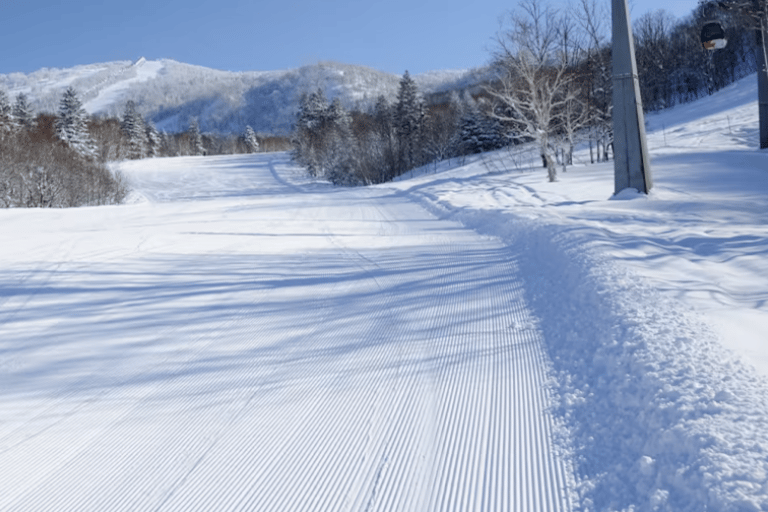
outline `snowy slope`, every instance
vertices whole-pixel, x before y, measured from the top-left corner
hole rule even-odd
[[[380,94],[394,101],[400,77],[365,67],[328,62],[280,71],[229,72],[185,64],[166,59],[151,61],[142,58],[134,62],[118,62],[80,66],[69,69],[44,69],[27,75],[19,73],[0,75],[0,87],[13,96],[21,92],[27,93],[36,111],[56,112],[63,90],[69,86],[76,87],[87,111],[92,114],[121,115],[127,100],[134,100],[139,111],[164,131],[187,130],[191,116],[199,118],[202,130],[241,133],[248,123],[257,131],[269,133],[287,133],[291,129],[302,94],[322,88],[330,99],[339,97],[348,108],[366,108],[374,104]],[[430,94],[471,88],[487,79],[489,71],[485,69],[435,71],[413,77],[422,92]]]
[[[284,154],[147,160],[120,165],[137,187],[131,205],[60,211],[0,211],[0,255],[0,510],[463,510],[768,511],[768,377],[765,336],[768,319],[768,184],[765,152],[755,150],[756,109],[753,76],[711,98],[648,118],[655,187],[650,198],[628,193],[612,198],[612,164],[576,165],[551,185],[532,154],[504,151],[424,169],[395,183],[363,189],[337,189],[307,180]]]
[[[124,105],[129,98],[129,94],[131,87],[143,82],[150,80],[155,79],[164,68],[163,63],[159,61],[147,62],[145,58],[141,58],[130,66],[130,72],[124,72],[125,75],[130,75],[117,82],[102,88],[98,87],[98,95],[83,105],[83,108],[90,113],[98,113],[108,111],[115,106]]]
[[[551,185],[537,165],[536,154],[497,152],[464,165],[454,162],[416,178],[407,177],[397,187],[440,215],[504,240],[517,253],[529,302],[540,323],[558,378],[561,417],[566,418],[580,462],[577,470],[584,502],[601,510],[768,510],[768,342],[768,155],[757,147],[757,107],[754,75],[702,101],[648,117],[649,142],[655,186],[649,198],[626,192],[613,199],[613,164],[576,165]],[[586,150],[579,159],[588,161]]]
[[[558,426],[550,414],[549,366],[540,334],[523,298],[518,267],[504,245],[432,215],[406,198],[387,189],[337,190],[304,182],[285,154],[237,157],[150,160],[122,165],[144,199],[124,207],[55,211],[0,211],[2,236],[17,243],[0,251],[3,297],[0,319],[0,411],[0,510],[513,510],[573,510],[573,480]]]

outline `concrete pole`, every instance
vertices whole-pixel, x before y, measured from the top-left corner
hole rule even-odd
[[[758,92],[760,148],[763,149],[768,148],[768,55],[766,54],[768,41],[768,30],[766,17],[767,15],[764,10],[760,17],[760,28],[758,32]]]
[[[613,38],[612,54],[613,64],[613,116],[614,140],[615,194],[627,188],[634,188],[643,193],[648,193],[652,186],[650,163],[647,148],[644,119],[633,41],[627,4],[627,0],[612,0],[612,16]]]

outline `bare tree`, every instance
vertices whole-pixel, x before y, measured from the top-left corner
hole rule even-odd
[[[605,3],[600,3],[595,0],[580,0],[580,7],[576,9],[574,18],[579,25],[584,36],[583,46],[584,58],[581,64],[580,83],[586,103],[585,107],[589,118],[589,138],[590,158],[592,162],[604,160],[608,160],[608,149],[612,140],[612,84],[609,36],[610,29],[606,20],[610,20],[610,14],[607,10]]]
[[[587,37],[582,31],[577,30],[577,24],[573,21],[574,17],[567,15],[561,18],[559,34],[560,57],[564,62],[567,75],[564,85],[563,102],[562,109],[559,113],[560,121],[560,142],[562,153],[561,162],[564,173],[567,166],[573,164],[573,153],[581,134],[591,122],[588,106],[588,92],[589,87],[582,83],[580,64],[584,62],[588,53],[584,50]]]
[[[558,180],[552,141],[562,125],[562,117],[567,104],[575,99],[577,91],[574,86],[574,75],[569,72],[567,55],[562,50],[561,39],[563,35],[562,15],[546,3],[533,0],[523,0],[519,5],[520,12],[510,15],[510,27],[497,37],[497,52],[495,58],[500,75],[494,86],[488,87],[487,91],[496,102],[493,115],[504,122],[511,124],[521,137],[532,139],[537,143],[551,182]]]

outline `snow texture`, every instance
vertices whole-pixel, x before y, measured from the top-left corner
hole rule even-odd
[[[65,210],[3,210],[0,219],[0,263],[0,510],[459,510],[768,511],[768,189],[765,152],[756,151],[756,95],[753,76],[696,105],[677,108],[648,118],[655,187],[650,198],[628,190],[612,198],[613,164],[584,165],[588,152],[555,183],[548,183],[535,151],[501,151],[420,169],[392,184],[347,190],[311,181],[282,154],[154,159],[120,164],[136,188],[129,205]]]

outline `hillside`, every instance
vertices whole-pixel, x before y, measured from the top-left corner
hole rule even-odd
[[[380,94],[394,100],[400,77],[365,67],[335,63],[322,63],[281,71],[228,72],[181,63],[171,60],[148,61],[142,58],[134,62],[125,61],[79,66],[67,69],[44,69],[28,74],[16,73],[0,76],[0,86],[12,96],[22,92],[28,95],[36,111],[56,112],[64,88],[71,86],[78,91],[86,109],[91,114],[120,115],[127,100],[133,100],[142,114],[156,124],[159,129],[171,132],[185,130],[191,117],[198,117],[203,131],[241,133],[247,124],[259,132],[284,134],[290,131],[302,94],[322,88],[330,99],[339,97],[346,107],[368,108]],[[488,69],[428,72],[414,77],[422,93],[429,94],[472,88],[488,77]]]

